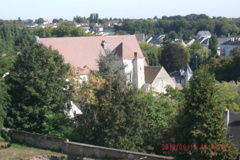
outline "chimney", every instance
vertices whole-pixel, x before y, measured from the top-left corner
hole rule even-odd
[[[103,48],[107,56],[110,52],[109,48],[108,50],[108,45],[106,41],[104,39],[101,44],[101,45]]]
[[[108,48],[107,43],[104,39],[101,44],[101,45],[105,51],[106,48],[107,50]]]
[[[137,52],[134,52],[134,59],[137,59]]]
[[[225,127],[227,128],[229,124],[229,111],[226,107],[226,110],[224,112],[224,117]]]

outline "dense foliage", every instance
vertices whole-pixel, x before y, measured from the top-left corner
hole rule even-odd
[[[196,160],[213,159],[228,159],[235,160],[238,153],[236,148],[227,140],[226,135],[226,130],[224,129],[223,112],[225,110],[227,101],[224,97],[218,94],[220,87],[218,86],[219,84],[215,79],[213,75],[205,68],[201,68],[198,73],[193,79],[190,83],[188,88],[186,88],[185,97],[185,102],[176,124],[175,136],[177,145],[181,144],[185,144],[185,149],[176,152],[176,158],[179,159],[191,160],[196,159]],[[224,144],[225,148],[221,148]]]
[[[211,55],[213,56],[217,56],[218,42],[218,41],[217,37],[214,33],[209,40],[209,48],[211,51]]]
[[[45,119],[47,115],[54,113],[63,113],[65,104],[69,100],[69,96],[68,82],[66,82],[67,74],[70,69],[69,65],[64,63],[63,57],[59,55],[59,53],[36,42],[34,37],[26,33],[26,35],[21,38],[18,44],[21,52],[18,55],[14,64],[14,68],[10,70],[10,74],[7,78],[7,83],[10,88],[9,93],[11,96],[10,106],[8,107],[8,111],[5,126],[12,128],[41,133],[44,128],[42,124]]]
[[[177,106],[170,100],[168,96],[160,95],[142,92],[128,84],[125,77],[121,73],[122,68],[115,65],[115,57],[112,53],[108,55],[100,57],[99,66],[100,68],[99,72],[89,76],[88,81],[85,81],[76,88],[77,90],[76,102],[81,105],[81,110],[85,113],[78,118],[78,131],[80,139],[79,141],[103,146],[139,151],[143,151],[159,153],[159,149],[160,145],[158,141],[163,138],[162,132],[167,129],[169,120],[177,114]],[[79,94],[81,95],[79,100]]]
[[[36,35],[42,38],[51,37],[73,37],[86,36],[90,36],[91,34],[86,33],[84,29],[81,27],[75,27],[71,22],[70,25],[67,23],[65,23],[56,28],[49,27],[43,28],[28,28],[28,30],[30,30]]]
[[[191,56],[190,57],[191,61],[190,59],[190,65],[193,70],[194,70],[198,69],[200,65],[207,63],[208,59],[209,61],[210,54],[210,50],[204,47],[199,43],[193,43],[192,45],[188,47],[189,51]]]
[[[211,58],[207,64],[207,66],[211,72],[213,72],[215,75],[217,80],[221,82],[224,81],[228,81],[226,82],[232,81],[236,81],[234,82],[240,81],[240,69],[239,71],[240,63],[239,49],[238,47],[234,49],[233,49],[231,53],[233,56],[223,57]]]
[[[181,70],[179,69],[184,69],[184,68],[188,62],[187,60],[188,58],[188,53],[186,53],[186,51],[183,46],[180,45],[182,44],[174,43],[170,43],[165,45],[164,44],[161,56],[159,60],[160,64],[165,68],[167,72],[171,72]]]
[[[158,56],[159,58],[161,54],[161,48],[147,43],[142,41],[140,42],[139,43],[140,47],[145,57],[146,63],[147,61],[148,65],[153,66],[158,66],[160,65],[158,60]]]
[[[160,19],[161,18],[149,19],[140,19],[136,20],[128,19],[123,20],[123,26],[115,26],[116,31],[123,30],[130,34],[140,33],[144,33],[149,36],[153,36],[159,34],[168,34],[172,38],[178,38],[183,39],[188,42],[190,39],[194,38],[198,31],[204,31],[202,30],[210,31],[210,33],[215,33],[219,37],[227,37],[228,33],[232,36],[239,36],[240,32],[240,19],[233,19],[221,17],[215,17],[211,18],[206,15],[202,14],[198,15],[194,14],[192,14],[185,16],[172,16],[170,17],[164,16]]]

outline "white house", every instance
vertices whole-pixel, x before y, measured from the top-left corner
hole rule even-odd
[[[230,55],[231,50],[235,48],[236,47],[240,46],[240,38],[236,38],[232,37],[231,39],[226,42],[221,44],[220,47],[221,52],[220,50],[220,56],[226,57]]]
[[[136,87],[145,89],[146,90],[150,88],[157,92],[163,93],[165,92],[165,88],[168,84],[174,88],[176,87],[176,83],[172,80],[163,67],[148,67],[135,35],[124,35],[122,36],[110,36],[102,37],[104,36],[90,37],[75,37],[53,38],[38,38],[37,41],[47,46],[52,46],[52,48],[58,50],[60,54],[62,54],[66,62],[76,67],[80,68],[80,76],[85,76],[91,72],[89,71],[94,71],[98,70],[98,66],[97,61],[99,58],[99,54],[107,54],[112,51],[115,53],[118,58],[116,65],[124,65],[126,66],[123,72],[125,74],[128,76],[128,80],[136,86]],[[149,82],[149,78],[154,80],[150,81]]]

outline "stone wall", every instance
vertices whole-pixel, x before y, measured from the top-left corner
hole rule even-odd
[[[68,139],[58,138],[47,136],[25,132],[20,131],[10,130],[10,137],[14,140],[24,144],[45,149],[48,149],[61,152],[66,154],[70,156],[79,157],[97,158],[108,159],[122,159],[131,160],[141,159],[145,159],[144,157],[148,157],[146,159],[157,160],[171,160],[175,158],[165,156],[155,155],[129,151],[110,148],[98,146],[79,143],[71,142],[68,141]]]
[[[41,148],[46,149],[54,150],[55,151],[60,151],[61,153],[63,146],[64,148],[64,142],[69,140],[67,139],[59,138],[47,136],[36,134],[29,133],[27,132],[12,130],[10,130],[10,136],[12,140],[25,144],[32,146]]]

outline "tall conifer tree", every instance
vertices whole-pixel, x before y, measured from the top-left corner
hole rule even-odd
[[[215,79],[213,75],[205,68],[201,68],[196,76],[190,82],[189,87],[186,91],[185,96],[185,106],[182,112],[179,117],[178,122],[176,129],[176,144],[183,146],[177,148],[176,157],[177,159],[194,160],[217,160],[221,159],[228,160],[235,160],[237,156],[237,150],[227,139],[226,134],[227,136],[226,130],[224,127],[223,115],[226,105],[226,101],[218,95],[218,83]]]

